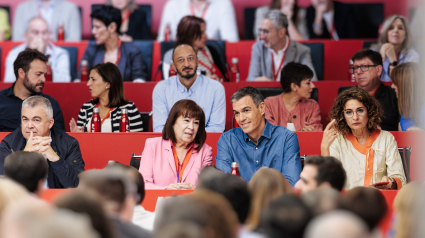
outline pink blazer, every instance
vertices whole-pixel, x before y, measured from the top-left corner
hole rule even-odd
[[[164,189],[173,183],[177,183],[177,174],[171,142],[170,140],[163,140],[161,136],[154,138],[150,138],[146,140],[144,150],[142,154],[139,171],[142,175],[144,179],[146,189]],[[212,148],[205,143],[199,151],[193,150],[191,157],[183,173],[182,182],[186,182],[191,183],[196,186],[199,174],[202,168],[212,165]]]

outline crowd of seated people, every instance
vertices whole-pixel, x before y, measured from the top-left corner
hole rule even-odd
[[[340,92],[332,104],[329,124],[323,126],[320,104],[311,98],[317,77],[309,47],[297,41],[313,39],[348,39],[358,37],[352,11],[349,4],[328,0],[311,0],[311,6],[306,9],[298,7],[296,0],[274,0],[256,10],[254,29],[257,42],[253,43],[247,81],[280,82],[282,93],[265,98],[258,88],[251,86],[239,87],[233,95],[226,95],[225,82],[230,81],[229,69],[214,47],[207,46],[207,40],[239,41],[239,36],[234,9],[231,0],[168,0],[164,5],[157,40],[173,42],[173,48],[164,52],[162,64],[163,79],[155,85],[152,93],[153,131],[162,134],[139,143],[143,150],[139,166],[135,168],[116,162],[109,163],[105,168],[89,170],[84,162],[88,160],[75,135],[86,136],[90,131],[95,110],[99,112],[101,132],[120,132],[123,115],[128,112],[129,132],[143,132],[144,122],[136,105],[124,96],[124,82],[144,83],[150,80],[141,50],[133,41],[152,38],[145,13],[139,10],[135,0],[107,0],[104,4],[93,8],[91,16],[93,41],[85,49],[79,71],[88,69],[87,87],[91,98],[69,122],[70,134],[66,133],[62,110],[57,100],[43,93],[47,73],[52,70],[54,82],[70,83],[83,80],[71,78],[69,52],[55,43],[64,29],[64,41],[81,41],[81,17],[76,4],[63,0],[31,0],[19,4],[15,12],[12,32],[2,18],[5,12],[0,11],[0,38],[24,42],[7,52],[4,82],[14,83],[0,92],[0,132],[10,132],[0,141],[0,237],[69,237],[128,237],[187,238],[286,237],[422,237],[425,233],[421,222],[425,213],[425,188],[422,183],[411,182],[394,136],[390,131],[425,131],[425,104],[419,54],[413,49],[408,21],[402,16],[390,16],[384,22],[377,44],[357,52],[351,57],[350,70],[356,85]],[[148,190],[190,190],[190,194],[161,200],[156,212],[149,212],[141,205]],[[301,158],[299,141],[296,132],[321,134],[319,154]],[[393,207],[392,220],[387,234],[380,226],[389,209],[383,193],[385,189],[398,192]],[[44,189],[70,189],[50,204],[42,200]],[[230,110],[237,125],[226,131],[226,115]],[[220,133],[216,146],[205,142],[209,133]]]

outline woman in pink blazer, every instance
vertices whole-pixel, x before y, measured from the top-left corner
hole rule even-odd
[[[162,133],[162,137],[147,139],[145,143],[145,147],[143,152],[139,170],[144,179],[146,189],[194,189],[196,185],[201,169],[212,164],[212,148],[206,144],[205,117],[203,110],[193,100],[180,100],[174,104],[169,114]]]

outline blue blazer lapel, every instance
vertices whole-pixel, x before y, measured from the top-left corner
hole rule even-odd
[[[117,65],[118,69],[120,70],[123,81],[125,81],[126,73],[126,67],[127,55],[126,51],[125,44],[126,43],[122,42],[121,47],[121,54],[120,59]]]
[[[93,63],[94,64],[90,67],[94,67],[96,65],[104,62],[105,48],[103,45],[101,46],[97,46],[97,49]]]

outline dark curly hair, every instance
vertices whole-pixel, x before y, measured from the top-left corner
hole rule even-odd
[[[331,120],[334,119],[336,120],[335,127],[338,131],[344,135],[351,133],[351,129],[348,125],[345,119],[344,114],[345,105],[349,100],[353,99],[357,100],[363,104],[366,108],[368,117],[367,128],[369,132],[373,132],[381,123],[381,118],[383,114],[383,110],[381,105],[376,99],[363,89],[357,87],[353,87],[349,89],[342,92],[336,99],[332,108],[331,115]]]

